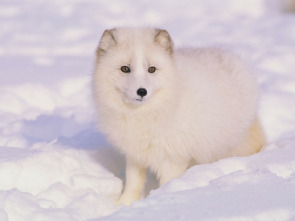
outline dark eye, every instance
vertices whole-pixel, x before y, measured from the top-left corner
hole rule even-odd
[[[149,67],[148,70],[149,73],[154,73],[156,70],[156,68],[152,66],[153,67]]]
[[[131,71],[129,67],[127,66],[122,66],[121,69],[122,72],[126,73],[130,73]]]

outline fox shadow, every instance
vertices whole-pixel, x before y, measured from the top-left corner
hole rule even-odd
[[[56,144],[70,148],[78,149],[87,151],[92,159],[119,178],[125,183],[125,170],[126,164],[125,157],[117,151],[115,149],[96,128],[94,123],[80,123],[72,119],[54,115],[42,115],[33,120],[27,120],[23,121],[22,134],[25,138],[28,144],[32,146],[36,143],[47,143],[55,140]],[[144,195],[147,196],[150,191],[158,187],[158,183],[155,177],[152,173],[148,172],[147,177],[147,181]]]

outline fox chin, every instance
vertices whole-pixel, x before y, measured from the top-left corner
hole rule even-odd
[[[95,70],[93,77],[93,91],[100,130],[104,133],[107,138],[126,158],[126,184],[123,192],[118,202],[127,205],[141,198],[145,183],[147,168],[154,172],[157,176],[161,185],[183,174],[188,167],[197,164],[210,163],[226,157],[245,156],[258,152],[265,143],[265,137],[257,116],[258,96],[258,90],[256,82],[249,68],[239,57],[228,51],[216,48],[196,48],[174,49],[170,35],[166,30],[142,27],[144,28],[118,28],[104,31],[96,52]]]

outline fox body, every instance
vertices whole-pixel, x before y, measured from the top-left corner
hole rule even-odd
[[[159,29],[147,28],[120,28],[105,31],[97,49],[93,83],[94,87],[94,95],[100,128],[112,144],[126,156],[126,185],[119,202],[127,205],[140,198],[144,185],[147,167],[156,174],[161,185],[184,173],[189,166],[196,164],[210,163],[226,157],[237,156],[247,156],[260,150],[265,141],[264,136],[257,117],[258,93],[256,82],[248,67],[235,55],[227,51],[215,48],[174,49],[172,41],[167,31]]]

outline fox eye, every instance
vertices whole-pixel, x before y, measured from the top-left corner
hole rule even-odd
[[[148,68],[148,72],[150,73],[154,73],[156,70],[157,69],[153,66],[152,66]]]
[[[129,67],[127,66],[122,66],[121,69],[122,72],[126,73],[130,73],[131,71]]]

